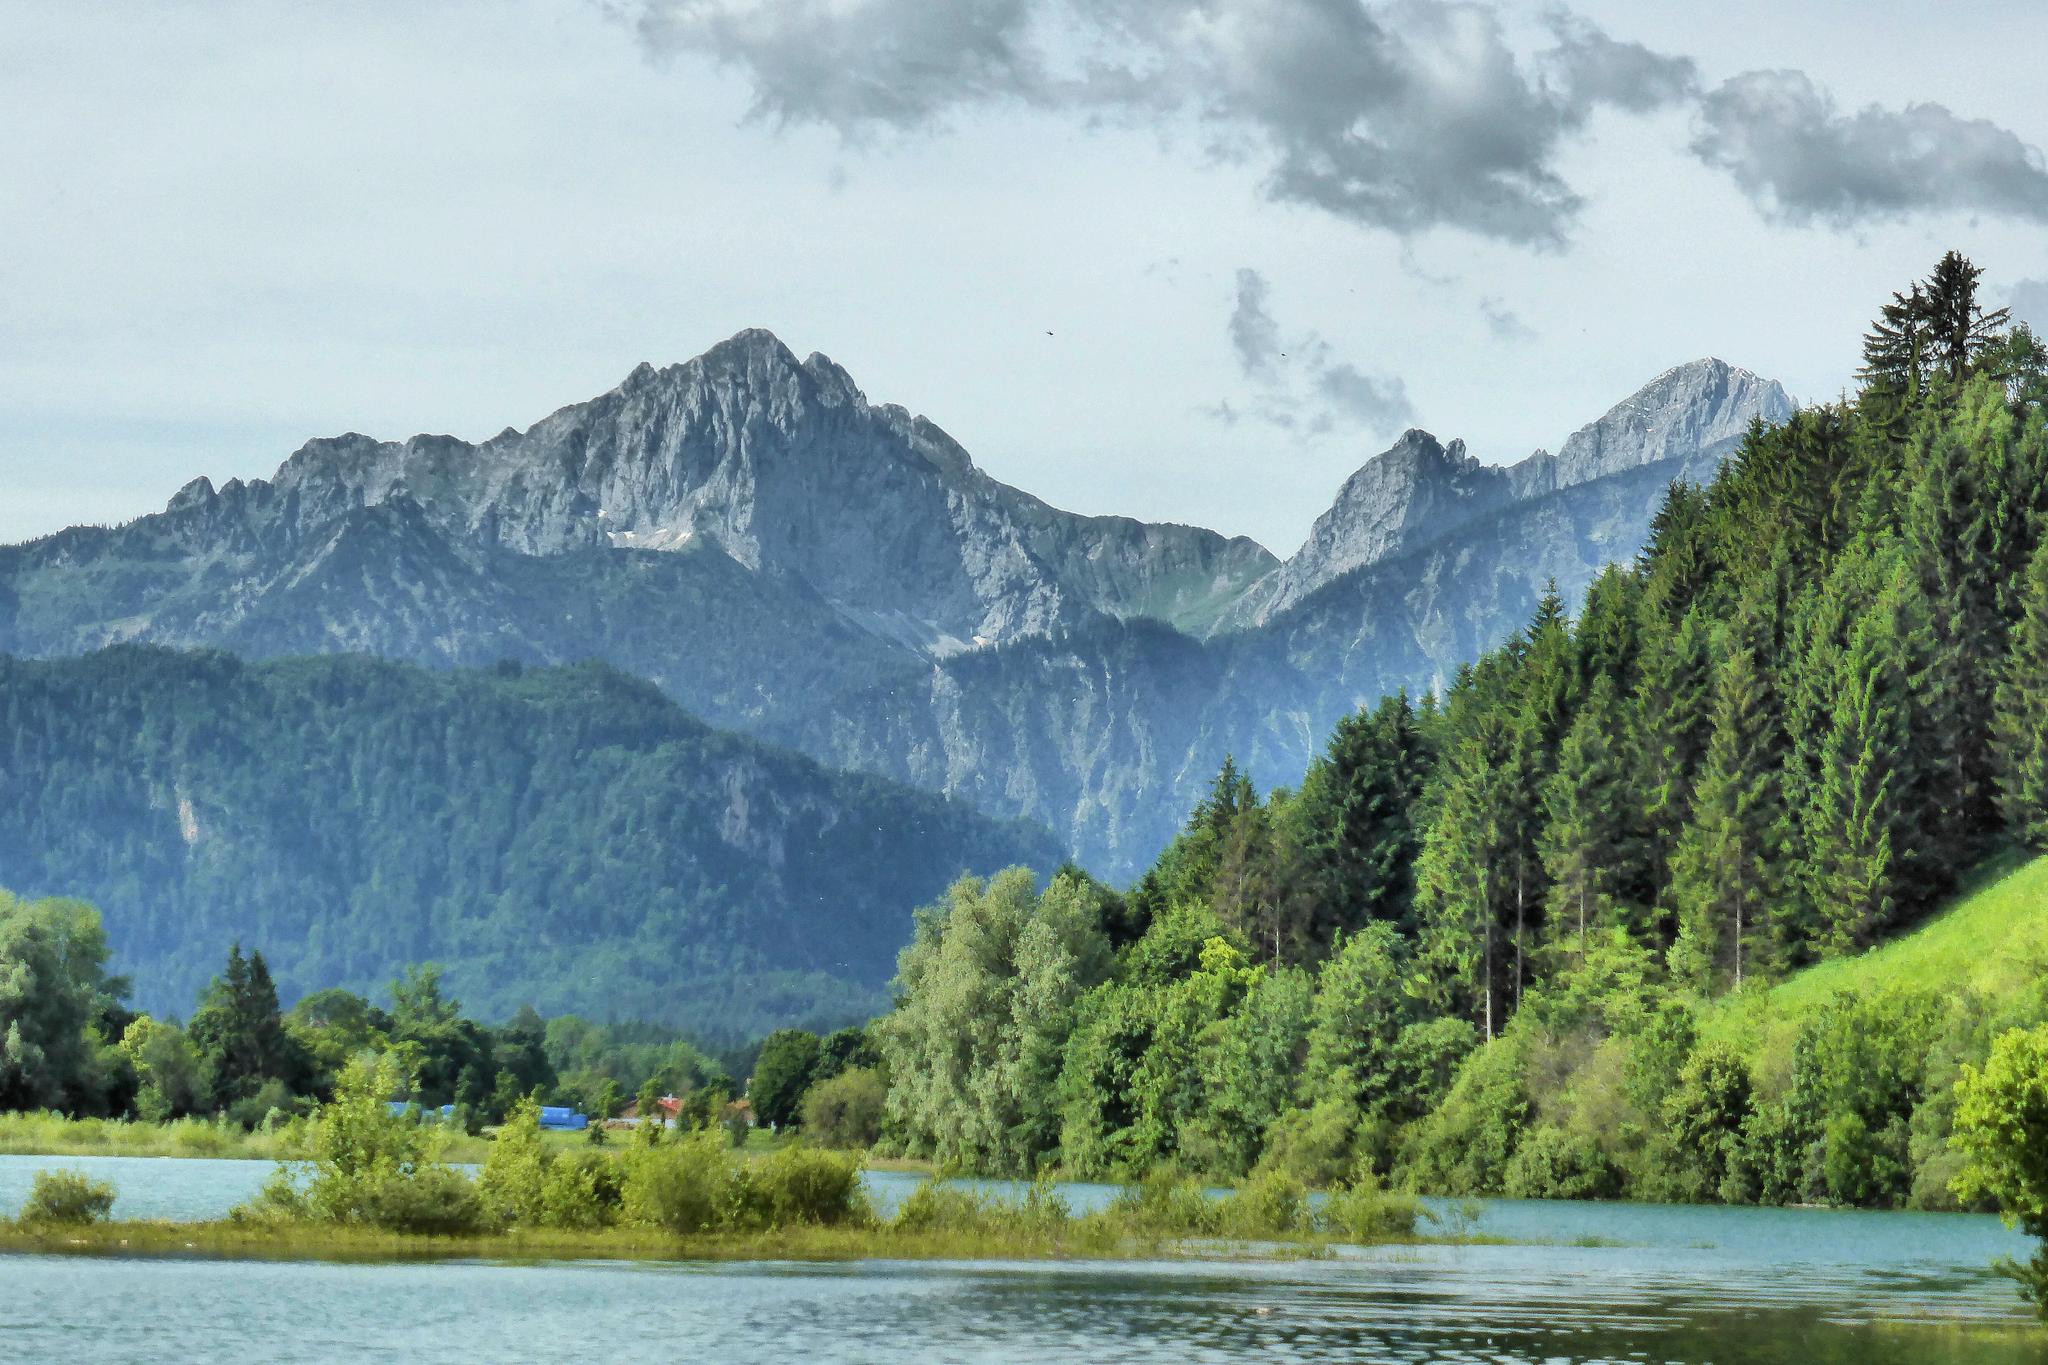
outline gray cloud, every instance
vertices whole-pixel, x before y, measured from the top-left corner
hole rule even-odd
[[[1769,218],[1842,227],[1865,221],[1901,218],[1918,211],[1965,209],[2048,222],[2048,173],[2039,150],[1987,120],[1961,118],[1940,104],[1919,103],[1895,111],[1873,105],[1851,114],[1840,113],[1831,96],[1802,71],[1750,71],[1703,95],[1692,150],[1703,162],[1728,172]]]
[[[1532,339],[1535,333],[1497,296],[1487,295],[1479,300],[1479,309],[1493,336],[1498,340],[1516,342]]]
[[[940,127],[956,112],[1000,104],[1155,125],[1182,116],[1202,125],[1217,156],[1262,166],[1264,194],[1408,237],[1443,226],[1540,248],[1563,245],[1583,202],[1555,167],[1561,147],[1602,106],[1637,115],[1690,104],[1698,116],[1691,152],[1732,177],[1769,218],[1837,226],[1953,207],[2048,221],[2048,175],[2039,152],[2007,129],[1928,103],[1841,113],[1825,90],[1800,71],[1750,71],[1702,93],[1695,62],[1613,37],[1562,7],[1545,14],[1553,46],[1528,54],[1511,48],[1493,6],[1480,0],[865,0],[607,0],[624,8],[650,53],[704,55],[748,77],[755,117],[772,123],[829,125],[850,140]]]
[[[1203,410],[1210,418],[1234,427],[1247,415],[1277,428],[1319,436],[1348,426],[1383,432],[1406,426],[1414,414],[1401,378],[1369,374],[1336,354],[1328,343],[1312,332],[1286,344],[1269,307],[1270,287],[1262,273],[1247,267],[1236,272],[1234,303],[1227,330],[1242,373],[1255,392],[1243,408],[1226,398]]]
[[[653,52],[698,51],[748,72],[755,88],[755,114],[781,124],[812,122],[832,124],[849,133],[874,124],[901,129],[924,126],[956,107],[998,98],[1030,95],[1038,81],[1038,58],[1025,45],[1026,29],[1040,0],[865,0],[850,6],[823,0],[782,0],[774,4],[729,3],[725,0],[648,0],[633,17],[640,38]]]
[[[1243,372],[1248,378],[1270,377],[1280,356],[1278,328],[1267,307],[1270,286],[1257,270],[1246,268],[1238,271],[1236,277],[1236,299],[1229,323],[1229,335]]]
[[[1407,397],[1404,384],[1398,377],[1368,376],[1346,361],[1327,364],[1316,376],[1316,391],[1328,403],[1329,426],[1337,425],[1334,419],[1341,418],[1376,431],[1386,431],[1406,425],[1413,418],[1413,409]]]
[[[1558,43],[1543,59],[1569,95],[1567,106],[1579,120],[1596,105],[1605,103],[1630,112],[1643,113],[1682,102],[1697,91],[1697,67],[1690,58],[1661,55],[1638,43],[1616,40],[1563,8],[1553,8],[1545,18]]]
[[[818,122],[856,139],[873,130],[932,127],[961,109],[1003,102],[1148,121],[1184,113],[1210,128],[1218,154],[1265,165],[1265,194],[1406,235],[1446,225],[1505,240],[1548,247],[1561,244],[1582,202],[1552,166],[1562,142],[1603,104],[1639,113],[1681,99],[1694,83],[1692,62],[1615,40],[1561,11],[1550,17],[1555,46],[1525,59],[1509,47],[1493,8],[1459,0],[1399,0],[1370,7],[1355,0],[782,0],[637,0],[633,21],[651,52],[698,52],[745,73],[753,85],[756,116],[778,124]]]

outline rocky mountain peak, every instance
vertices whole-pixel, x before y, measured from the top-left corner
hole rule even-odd
[[[1367,461],[1342,484],[1330,509],[1317,519],[1300,550],[1251,592],[1229,620],[1229,624],[1248,624],[1267,618],[1341,575],[1391,556],[1419,540],[1434,539],[1512,496],[1506,475],[1472,457],[1461,439],[1444,444],[1428,431],[1412,427],[1385,451]]]
[[[1518,495],[1532,496],[1668,460],[1710,455],[1717,459],[1733,449],[1755,419],[1774,424],[1786,420],[1795,408],[1781,385],[1711,356],[1668,369],[1567,438],[1555,456],[1541,450],[1514,468]]]
[[[1670,368],[1568,438],[1555,456],[1543,450],[1510,467],[1485,466],[1458,439],[1442,445],[1429,432],[1413,428],[1348,478],[1297,554],[1254,587],[1224,620],[1231,627],[1262,622],[1347,573],[1441,539],[1471,520],[1510,505],[1630,471],[1668,465],[1673,477],[1703,477],[1738,444],[1752,420],[1783,422],[1794,409],[1782,386],[1718,359],[1706,358]]]
[[[190,481],[175,494],[167,506],[167,512],[177,512],[206,506],[216,498],[216,490],[210,479],[203,475]]]

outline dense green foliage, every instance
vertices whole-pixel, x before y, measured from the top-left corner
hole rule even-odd
[[[2026,1031],[2014,1030],[1997,1039],[1982,1070],[1966,1065],[1957,1088],[1956,1145],[1965,1162],[1956,1179],[1957,1189],[1967,1197],[1985,1197],[1999,1205],[2016,1224],[2035,1237],[2048,1239],[2048,1024]],[[2048,1244],[2025,1265],[2008,1267],[2026,1292],[2048,1315]]]
[[[159,1126],[216,1115],[223,1126],[188,1124],[167,1150],[218,1150],[252,1129],[272,1130],[335,1093],[342,1077],[367,1060],[388,1056],[397,1070],[387,1100],[413,1102],[428,1110],[451,1105],[457,1126],[470,1133],[502,1119],[531,1097],[582,1109],[601,1125],[633,1091],[681,1099],[685,1119],[707,1124],[723,1120],[737,1086],[728,1068],[744,1071],[753,1057],[744,1047],[717,1059],[658,1024],[598,1024],[574,1015],[545,1020],[528,1004],[495,1028],[466,1015],[434,965],[411,968],[389,986],[390,1010],[342,988],[324,988],[283,1012],[263,954],[231,948],[224,971],[207,986],[189,1025],[125,1009],[126,981],[104,975],[108,946],[97,910],[74,900],[25,901],[0,891],[0,1112],[46,1110],[82,1119],[131,1118]],[[790,1102],[802,1100],[802,1087],[877,1062],[864,1030],[848,1029],[824,1038],[794,1030],[785,1034],[809,1059]]]
[[[1049,836],[872,778],[830,772],[795,756],[704,727],[651,687],[601,667],[437,673],[353,657],[247,664],[227,656],[127,647],[55,663],[0,659],[0,869],[19,892],[80,894],[99,905],[143,1006],[156,1014],[187,1008],[229,943],[262,944],[286,1000],[328,986],[368,991],[412,962],[446,961],[451,985],[492,1018],[530,1001],[542,1010],[693,1025],[712,1020],[731,1042],[788,1022],[833,1025],[870,1014],[909,926],[906,907],[928,900],[963,871],[1022,862],[1049,869],[1060,859]]]
[[[0,1111],[45,1108],[97,1114],[124,1107],[122,1054],[115,1045],[130,1020],[120,1005],[127,983],[106,976],[107,941],[98,913],[80,902],[67,900],[25,901],[0,889]]]
[[[762,1043],[748,1093],[759,1121],[779,1128],[801,1122],[801,1103],[820,1066],[820,1041],[816,1035],[803,1030],[785,1029],[772,1034]]]
[[[1342,723],[1298,790],[1261,794],[1228,762],[1182,834],[1125,897],[1070,877],[1036,896],[1028,878],[963,883],[924,917],[900,967],[898,1010],[874,1027],[890,1065],[889,1140],[907,1152],[997,1173],[1060,1167],[1085,1176],[1177,1167],[1230,1178],[1258,1169],[1325,1183],[1366,1171],[1435,1193],[1945,1206],[2007,1194],[1986,1179],[1958,1183],[1956,1080],[2008,1029],[2048,1019],[2039,970],[2003,993],[1926,977],[1813,998],[1766,1029],[1732,1028],[1725,1017],[1790,975],[1843,961],[1911,928],[2008,837],[2041,842],[2048,812],[2048,391],[2040,345],[1975,304],[1976,269],[1954,256],[1889,309],[1868,344],[1863,392],[1752,433],[1710,487],[1673,486],[1642,558],[1601,575],[1575,618],[1553,593],[1524,630],[1417,707],[1396,695]]]
[[[44,1170],[35,1173],[30,1194],[18,1217],[22,1224],[73,1226],[107,1221],[116,1198],[116,1191],[111,1185],[77,1172]]]

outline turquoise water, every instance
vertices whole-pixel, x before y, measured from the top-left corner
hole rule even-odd
[[[1990,1260],[2028,1248],[1994,1219],[1964,1216],[1489,1201],[1477,1229],[1551,1245],[1384,1248],[1289,1262],[702,1264],[345,1265],[152,1258],[0,1256],[0,1359],[315,1361],[385,1356],[424,1361],[556,1360],[593,1354],[672,1360],[843,1362],[888,1361],[1493,1361],[1852,1362],[1856,1365],[2043,1360],[2041,1341],[1993,1331],[2025,1320],[2011,1286],[1988,1272]],[[117,1183],[123,1217],[214,1217],[262,1183],[271,1163],[161,1159],[0,1157],[0,1211],[16,1207],[36,1168],[82,1169]],[[893,1205],[919,1177],[882,1172],[869,1177],[878,1204]],[[1068,1197],[1078,1207],[1108,1196],[1108,1187],[1077,1187]]]

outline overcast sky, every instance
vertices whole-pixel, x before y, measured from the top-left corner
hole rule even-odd
[[[844,363],[871,397],[928,413],[995,475],[1067,508],[1202,523],[1291,551],[1346,474],[1412,424],[1501,462],[1560,440],[1664,367],[1710,353],[1777,379],[1803,399],[1833,396],[1850,378],[1858,333],[1881,300],[1955,245],[1989,268],[1992,290],[2048,323],[2047,8],[2034,0],[1719,0],[1714,5],[1578,0],[1574,7],[1302,0],[540,0],[266,3],[5,0],[0,28],[0,542],[154,510],[193,475],[265,477],[305,438],[353,430],[393,439],[428,430],[478,439],[615,386],[638,361],[678,362],[748,325]]]

